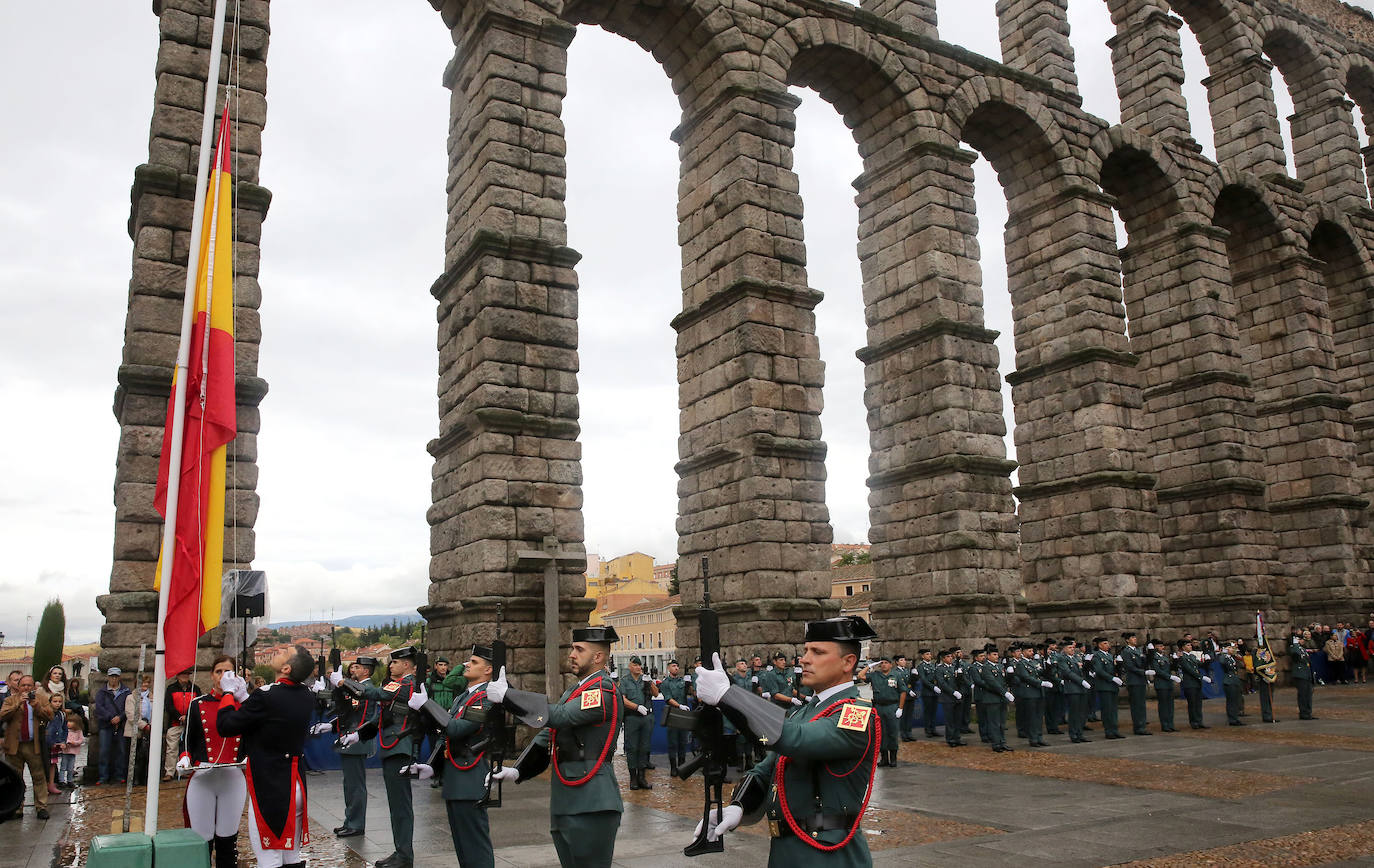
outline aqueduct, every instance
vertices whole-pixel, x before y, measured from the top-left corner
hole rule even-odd
[[[857,231],[868,339],[864,347],[876,625],[885,642],[964,640],[1154,624],[1232,627],[1263,608],[1274,623],[1374,609],[1369,501],[1374,481],[1374,224],[1352,104],[1374,120],[1374,18],[1334,0],[1108,0],[1121,124],[1113,126],[1082,111],[1064,0],[998,0],[1001,62],[940,41],[934,0],[655,0],[430,0],[457,47],[443,80],[452,93],[444,270],[430,289],[438,304],[439,423],[434,455],[429,618],[433,646],[451,651],[490,634],[500,599],[519,673],[541,670],[543,571],[520,554],[552,538],[575,554],[583,545],[578,407],[577,253],[566,246],[563,123],[567,49],[579,24],[597,25],[638,43],[659,62],[679,99],[681,311],[675,318],[680,397],[678,552],[683,592],[678,648],[694,648],[700,555],[709,555],[728,647],[795,642],[800,621],[831,613],[819,359],[796,176],[791,172],[796,85],[815,89],[841,113],[863,158]],[[160,529],[151,499],[179,317],[209,22],[209,0],[159,0],[158,82],[148,163],[137,168],[132,196],[133,275],[115,411],[120,423],[114,563],[102,645],[115,663],[150,635],[152,570]],[[239,295],[240,435],[234,453],[239,544],[226,560],[251,562],[259,417],[257,247],[270,196],[256,184],[266,87],[269,2],[245,0]],[[984,324],[971,165],[980,153],[994,165],[1010,207],[1004,242],[1014,323],[1015,462],[1006,455],[995,335]],[[1203,47],[1217,163],[1205,158],[1189,127],[1180,44],[1186,27]],[[1270,61],[1292,89],[1295,178],[1286,174]],[[580,564],[559,565],[564,629],[585,617]],[[1126,225],[1130,243],[1118,250],[1113,210]]]

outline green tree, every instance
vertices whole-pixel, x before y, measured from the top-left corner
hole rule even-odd
[[[36,682],[43,683],[47,681],[46,674],[54,666],[61,662],[65,631],[65,614],[63,606],[59,599],[54,598],[48,602],[41,615],[35,638],[32,674]]]
[[[671,571],[670,580],[668,590],[669,595],[676,595],[680,593],[680,587],[678,575],[678,569],[676,565],[674,565]]]
[[[267,683],[271,683],[277,678],[277,672],[270,665],[264,664],[258,664],[253,667],[253,676],[263,678]]]
[[[866,564],[871,562],[871,556],[868,550],[860,552],[848,551],[841,555],[836,565],[849,565]]]
[[[359,636],[350,629],[337,630],[334,637],[335,644],[342,650],[355,650],[360,647],[360,643]]]

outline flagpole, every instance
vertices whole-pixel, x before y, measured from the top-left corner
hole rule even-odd
[[[203,214],[212,149],[211,145],[227,6],[227,0],[216,0],[206,80],[201,142],[197,172],[182,320],[171,399],[173,410],[171,436],[164,448],[168,450],[168,485],[160,564],[158,614],[156,623],[154,673],[144,831],[150,835],[156,833],[158,825],[159,793],[166,683],[164,633],[175,544],[175,527],[178,510],[183,445],[185,436],[186,394],[189,375],[189,347],[195,311],[198,270],[197,258],[203,231]]]

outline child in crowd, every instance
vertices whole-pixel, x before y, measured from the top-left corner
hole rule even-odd
[[[76,760],[84,743],[83,722],[79,715],[68,712],[64,718],[66,731],[59,762],[58,777],[59,787],[69,789],[75,789],[75,772]]]
[[[52,710],[52,717],[47,726],[45,737],[49,752],[49,760],[47,785],[49,794],[59,794],[57,767],[60,754],[67,737],[67,729],[64,696],[60,693],[48,695]]]

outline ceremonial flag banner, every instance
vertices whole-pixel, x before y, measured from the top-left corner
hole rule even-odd
[[[198,255],[195,313],[190,341],[182,461],[166,619],[163,625],[167,674],[175,674],[194,665],[197,638],[220,623],[225,519],[227,444],[236,437],[236,417],[234,340],[232,178],[230,163],[229,119],[226,106],[217,143],[217,152],[206,196],[202,237]],[[155,500],[156,509],[166,518],[174,396],[169,401]]]

